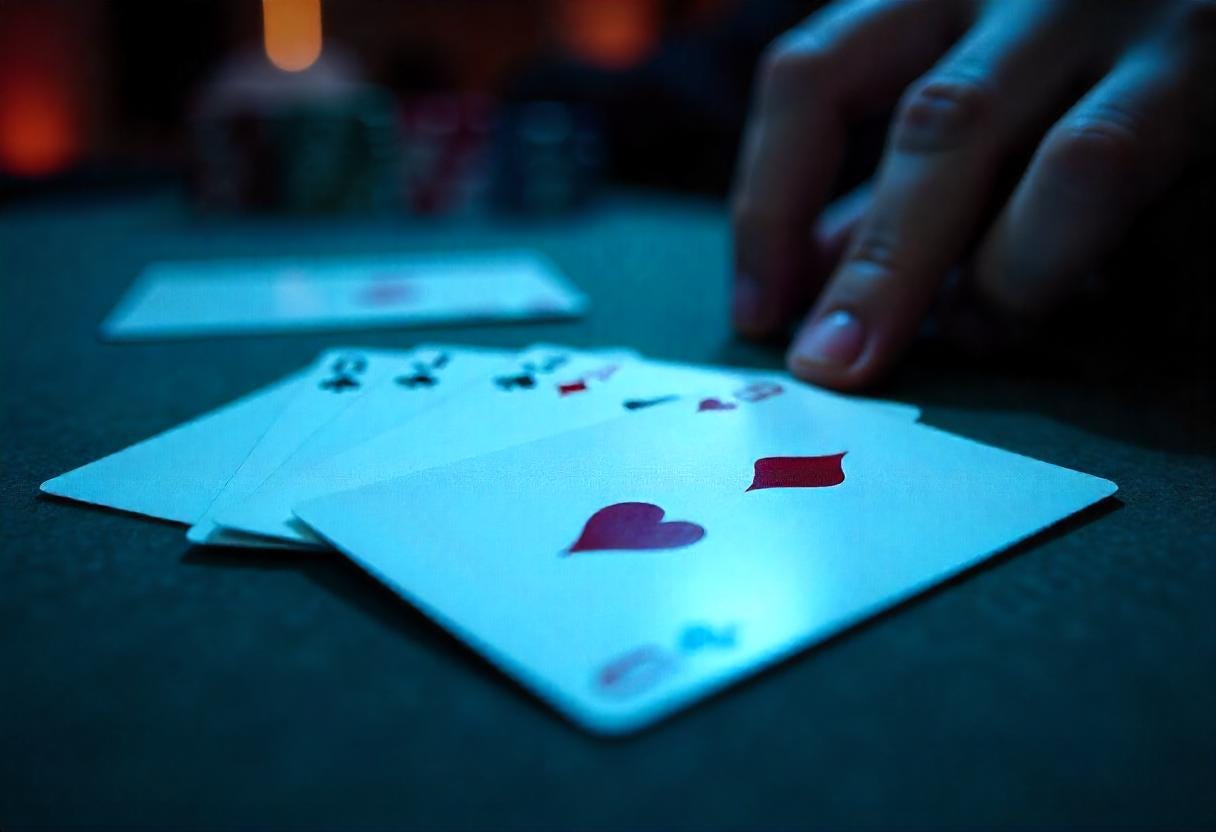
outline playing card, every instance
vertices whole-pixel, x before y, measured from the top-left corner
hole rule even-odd
[[[348,347],[328,351],[320,357],[294,395],[267,428],[203,514],[188,531],[187,538],[195,544],[243,546],[248,545],[248,534],[230,538],[213,520],[216,514],[251,493],[317,431],[370,391],[396,377],[416,374],[418,364],[431,367],[437,362],[442,364],[442,350],[392,351]]]
[[[149,265],[101,327],[103,336],[113,340],[177,337],[307,329],[365,328],[376,325],[426,325],[449,322],[545,319],[577,316],[584,311],[588,302],[545,257],[531,251],[510,251],[469,254],[233,261],[168,262]]]
[[[399,426],[368,441],[263,486],[245,499],[247,510],[235,504],[224,512],[225,524],[232,529],[316,545],[321,543],[295,520],[289,509],[299,501],[332,491],[345,489],[539,438],[559,430],[582,426],[622,415],[620,396],[607,395],[608,388],[618,389],[621,379],[631,377],[642,365],[627,354],[577,351],[562,347],[539,345],[503,362],[477,383]]]
[[[752,390],[747,378],[690,365],[624,359],[610,354],[583,354],[543,344],[486,376],[482,388],[468,387],[463,395],[446,400],[443,407],[378,435],[375,439],[338,454],[311,454],[307,463],[283,467],[252,494],[215,515],[213,520],[228,529],[290,541],[321,543],[295,519],[292,508],[306,499],[506,447],[682,399],[694,407],[716,394],[728,401],[738,392]],[[557,374],[547,382],[532,370],[554,364],[556,355],[572,363],[555,365]],[[832,402],[846,402],[846,397],[808,387],[807,397]],[[919,411],[908,406],[884,409],[902,418],[915,418]],[[783,384],[804,386],[787,378]]]
[[[405,369],[362,395],[305,441],[251,494],[216,509],[211,519],[226,530],[266,536],[282,535],[283,526],[292,519],[291,509],[294,497],[291,483],[312,466],[407,423],[417,415],[460,393],[471,385],[488,379],[512,357],[511,353],[479,348],[435,346],[420,351],[408,360]]]
[[[619,733],[637,729],[980,562],[992,554],[1115,492],[1113,483],[903,421],[848,402],[827,403],[810,391],[752,378],[753,392],[680,406],[650,408],[644,413],[298,505],[298,517],[375,576],[575,721],[596,732]]]
[[[296,374],[241,399],[167,431],[43,483],[40,489],[47,494],[190,525],[202,517],[214,498],[297,391],[304,374]]]

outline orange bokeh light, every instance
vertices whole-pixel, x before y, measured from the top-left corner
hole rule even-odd
[[[83,130],[78,72],[73,62],[76,51],[70,8],[58,4],[26,3],[0,7],[0,170],[22,176],[43,176],[60,171],[75,161],[83,150]]]
[[[321,54],[322,46],[321,0],[263,0],[264,47],[268,60],[281,70],[292,72],[302,71],[313,65]]]
[[[561,3],[560,36],[566,48],[588,62],[609,68],[623,68],[636,64],[652,51],[657,42],[659,25],[657,3],[653,0],[565,0]]]
[[[72,107],[63,90],[49,78],[23,77],[4,78],[0,83],[0,166],[12,173],[31,176],[45,175],[62,169],[72,162],[79,152],[78,133]]]

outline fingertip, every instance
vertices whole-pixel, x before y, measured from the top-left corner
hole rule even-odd
[[[862,320],[853,312],[845,309],[836,309],[814,317],[799,331],[787,355],[787,363],[790,371],[796,378],[834,388],[850,388],[864,383],[859,366],[867,345],[867,329]]]
[[[843,309],[839,309],[817,316],[799,332],[794,341],[791,352],[803,364],[845,369],[853,365],[860,356],[865,344],[866,333],[863,323],[853,312]]]

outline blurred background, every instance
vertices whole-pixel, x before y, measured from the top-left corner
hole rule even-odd
[[[728,189],[758,57],[770,41],[821,4],[812,0],[83,0],[0,0],[0,208],[31,197],[77,198],[140,185],[173,185],[197,215],[386,215],[398,218],[574,214],[620,184],[722,197]],[[1059,314],[1065,336],[1091,340],[1145,320],[1161,321],[1161,343],[1214,338],[1209,287],[1211,171],[1181,183],[1182,195],[1149,212],[1085,297]],[[853,128],[837,192],[842,194],[871,175],[882,146],[887,114],[880,113]],[[990,340],[991,323],[962,327],[965,340]],[[1141,290],[1145,273],[1168,283],[1147,295]]]
[[[176,0],[0,0],[0,196],[172,178],[188,184],[195,203],[204,210],[442,214],[489,210],[544,212],[569,210],[587,202],[605,180],[721,194],[727,188],[756,59],[765,44],[815,4],[786,0]]]

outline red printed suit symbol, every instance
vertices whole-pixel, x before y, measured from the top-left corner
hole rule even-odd
[[[734,403],[728,402],[723,402],[719,399],[715,398],[707,398],[700,401],[697,412],[733,410],[739,406]]]
[[[415,300],[418,294],[418,290],[415,284],[399,278],[379,278],[365,286],[358,294],[357,300],[362,306],[377,307],[384,307],[395,306]]]
[[[558,383],[557,388],[560,397],[588,390],[588,380],[604,382],[611,378],[619,369],[619,365],[609,364],[586,373],[583,377],[564,383]]]
[[[610,505],[596,512],[586,523],[579,537],[563,554],[570,555],[578,552],[618,550],[652,550],[682,548],[700,541],[706,534],[704,527],[688,521],[663,521],[664,509],[650,503],[628,502]]]
[[[603,694],[616,698],[628,698],[642,693],[673,673],[676,668],[675,658],[658,645],[646,645],[615,658],[602,667],[595,676],[595,685]]]
[[[672,650],[654,643],[646,644],[614,657],[594,673],[594,685],[603,695],[618,699],[624,699],[643,694],[679,671],[689,658],[696,662],[702,654],[730,652],[738,648],[740,626],[734,622],[727,624],[713,624],[694,622],[685,626],[679,635]]]
[[[756,381],[735,392],[734,396],[742,401],[752,403],[757,403],[781,394],[785,391],[780,384],[770,381]]]
[[[753,480],[747,491],[775,488],[814,488],[835,486],[844,482],[845,476],[842,465],[842,460],[846,452],[831,455],[800,457],[767,457],[755,461]]]

